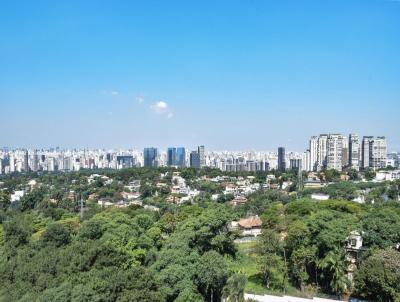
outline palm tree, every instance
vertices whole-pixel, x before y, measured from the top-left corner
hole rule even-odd
[[[242,274],[234,274],[227,280],[227,284],[225,286],[223,290],[223,296],[226,302],[244,302],[244,295],[245,287],[247,280],[246,276]]]
[[[329,251],[325,258],[318,263],[318,267],[328,273],[330,281],[329,285],[332,291],[340,296],[349,289],[350,282],[346,276],[347,266],[348,268],[348,262],[345,254],[342,249],[334,249],[336,250]]]

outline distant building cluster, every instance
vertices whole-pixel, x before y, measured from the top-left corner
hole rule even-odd
[[[350,134],[348,137],[341,134],[322,134],[318,136],[312,136],[309,141],[309,149],[303,154],[302,161],[302,169],[306,171],[319,171],[322,169],[333,169],[341,172],[343,168],[351,168],[357,170],[370,168],[375,170],[385,168],[390,164],[394,167],[398,165],[398,157],[392,156],[394,162],[388,161],[387,142],[385,136],[364,136],[361,140],[357,134]]]
[[[11,150],[7,148],[0,149],[0,174],[8,174],[25,172],[58,171],[78,171],[82,169],[119,169],[137,167],[157,167],[161,166],[182,167],[189,167],[200,168],[206,166],[206,156],[204,146],[199,146],[196,150],[191,152],[188,157],[185,147],[174,147],[168,148],[167,153],[161,152],[155,147],[144,148],[143,152],[136,150],[79,150],[75,149],[69,150],[62,150],[58,148],[46,150],[26,149],[19,149]]]
[[[199,146],[194,150],[187,151],[186,147],[170,147],[164,152],[155,147],[147,147],[142,150],[79,150],[75,149],[63,150],[58,148],[46,150],[24,149],[17,149],[11,150],[7,148],[0,149],[0,174],[9,174],[17,172],[64,171],[78,171],[82,169],[119,169],[137,167],[153,167],[166,166],[179,168],[184,167],[192,167],[198,169],[206,166],[219,169],[225,172],[240,172],[245,171],[250,172],[263,171],[267,172],[272,169],[286,170],[319,171],[323,169],[334,169],[341,172],[344,168],[351,168],[357,170],[370,168],[376,170],[390,166],[395,168],[399,167],[399,153],[387,153],[387,142],[384,136],[365,136],[361,138],[356,134],[351,134],[347,137],[340,134],[322,134],[318,136],[312,136],[309,141],[309,148],[304,152],[286,152],[285,147],[279,147],[277,152],[257,151],[212,151],[206,152],[204,145]]]

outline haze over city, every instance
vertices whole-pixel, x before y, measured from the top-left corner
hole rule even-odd
[[[361,133],[365,135],[386,135],[390,151],[400,151],[399,120],[400,78],[398,52],[400,44],[400,1],[373,0],[369,1],[205,1],[199,2],[169,1],[115,2],[77,1],[3,2],[0,6],[0,31],[2,38],[0,50],[0,103],[2,115],[0,122],[0,146],[33,147],[142,148],[146,146],[165,148],[172,145],[194,146],[205,144],[209,150],[274,150],[282,144],[289,150],[305,150],[308,137],[321,133]]]

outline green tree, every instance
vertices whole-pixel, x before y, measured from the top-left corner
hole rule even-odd
[[[16,252],[15,248],[17,248],[22,245],[28,244],[32,230],[32,223],[28,217],[23,215],[18,215],[10,220],[3,222],[4,234],[4,238],[7,246],[11,248],[15,252]]]
[[[61,224],[59,223],[54,223],[49,225],[45,231],[42,236],[42,241],[46,244],[53,244],[57,247],[61,246],[66,245],[70,242],[71,238],[71,234],[69,230]]]
[[[180,292],[178,296],[174,301],[175,302],[203,302],[204,300],[200,293],[194,288],[190,286],[189,286],[187,287],[186,287]]]
[[[366,179],[366,180],[370,181],[374,179],[376,175],[376,172],[371,169],[367,169],[364,173],[364,175]]]
[[[3,191],[0,191],[0,210],[7,210],[11,203],[9,194]]]
[[[42,202],[45,196],[46,191],[42,188],[39,188],[32,190],[30,193],[21,198],[21,210],[23,211],[35,208],[40,202]]]
[[[220,254],[214,251],[210,251],[205,253],[201,256],[197,265],[195,269],[195,281],[198,286],[199,291],[202,293],[205,300],[211,302],[216,302],[221,300],[222,290],[226,283],[228,275],[227,267],[223,258]]]
[[[266,253],[268,254],[260,255],[258,259],[258,263],[259,269],[262,275],[263,280],[266,287],[271,289],[284,291],[287,287],[287,271],[286,266],[283,259],[279,256],[275,254],[271,253]]]
[[[328,253],[318,264],[319,268],[323,270],[326,278],[330,281],[329,285],[333,293],[340,295],[344,293],[349,290],[350,284],[349,280],[346,276],[346,272],[348,264],[345,254],[344,250],[340,249],[336,249],[338,250],[333,250]]]
[[[388,249],[384,250],[379,250],[372,253],[366,260],[362,262],[354,278],[354,285],[356,294],[361,298],[381,302],[389,302],[400,301],[400,252],[392,249]]]
[[[227,283],[224,288],[223,291],[223,296],[226,300],[228,302],[244,302],[244,298],[245,286],[247,281],[247,277],[245,275],[241,274],[234,274],[228,278]]]
[[[317,259],[316,252],[316,247],[309,247],[300,245],[299,247],[294,250],[291,254],[290,260],[291,266],[291,274],[294,281],[297,286],[303,291],[308,282],[310,278],[309,271],[311,267],[315,267],[316,257]]]
[[[365,217],[363,220],[363,231],[364,245],[369,246],[375,246],[381,248],[392,247],[400,242],[400,216],[394,210],[387,207],[380,206],[382,207],[372,208],[371,210]]]

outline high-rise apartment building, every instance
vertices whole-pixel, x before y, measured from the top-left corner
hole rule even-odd
[[[311,170],[314,171],[318,171],[327,166],[327,147],[328,135],[326,134],[322,134],[318,136],[312,136],[309,141],[310,159]]]
[[[338,171],[342,171],[342,164],[343,142],[343,136],[339,134],[331,134],[328,136],[327,143],[327,166],[326,164],[327,169],[334,169]]]
[[[24,155],[23,169],[25,172],[29,172],[29,155],[28,150],[25,150]]]
[[[361,162],[361,167],[364,169],[368,169],[370,166],[370,159],[372,156],[372,148],[373,136],[364,136],[362,142]]]
[[[321,134],[318,139],[318,147],[317,166],[317,170],[319,170],[324,167],[327,167],[327,149],[328,135],[326,134]]]
[[[375,137],[372,143],[372,156],[370,159],[370,165],[373,169],[377,169],[386,168],[387,162],[387,145],[386,138],[382,136]]]
[[[360,142],[358,134],[350,134],[349,137],[349,164],[350,168],[357,170],[359,170],[360,166]]]
[[[202,146],[198,146],[198,151],[197,151],[199,155],[200,161],[200,167],[204,167],[206,166],[205,153],[205,149],[204,145],[200,145]]]
[[[302,162],[301,170],[304,171],[311,171],[313,170],[311,162],[311,154],[310,150],[307,150],[302,154],[301,159],[301,164]]]
[[[349,141],[347,137],[346,136],[342,136],[342,167],[347,167],[349,164]]]
[[[16,172],[15,171],[15,158],[12,154],[10,157],[9,155],[9,167],[10,167],[9,169],[10,173]]]
[[[318,160],[318,137],[316,136],[312,136],[309,142],[310,160],[310,164],[309,162],[310,167],[308,167],[309,170],[307,171],[313,171],[317,170]]]
[[[291,158],[289,161],[289,166],[291,170],[296,170],[297,172],[300,168],[301,170],[302,164],[302,160],[298,158]]]
[[[285,148],[283,147],[279,147],[278,150],[278,170],[282,172],[286,170],[286,162],[285,155],[286,157]]]
[[[39,160],[37,150],[34,150],[33,158],[32,163],[32,170],[33,172],[37,172],[38,170],[39,164]]]
[[[144,166],[147,167],[157,167],[158,165],[158,152],[157,148],[151,147],[149,148],[144,148],[144,155],[143,153],[144,161]]]
[[[371,168],[376,169],[385,168],[387,164],[387,145],[386,138],[382,136],[379,136],[375,138],[372,136],[364,136],[362,143],[362,166],[364,169]]]

